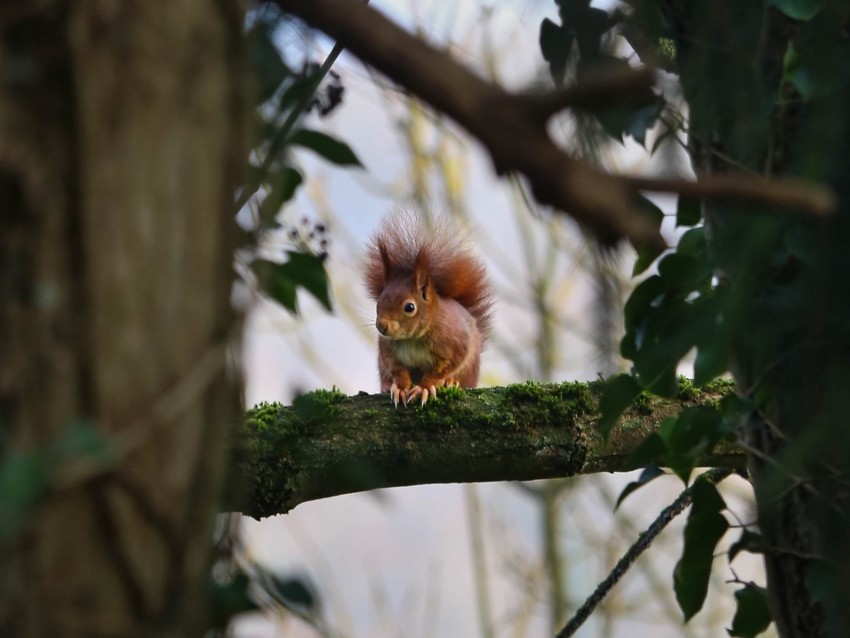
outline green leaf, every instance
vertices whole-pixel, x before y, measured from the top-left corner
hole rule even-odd
[[[253,71],[256,90],[257,103],[261,104],[270,98],[290,74],[290,70],[284,62],[278,50],[273,41],[274,35],[274,26],[262,21],[257,21],[246,34],[245,44],[248,61],[248,67]]]
[[[664,464],[669,467],[687,484],[692,471],[702,456],[710,452],[725,431],[725,425],[718,410],[712,407],[702,406],[684,409],[667,428],[659,429],[659,434],[664,440],[669,453],[664,457]]]
[[[259,213],[261,224],[268,225],[278,213],[283,205],[292,199],[297,189],[303,183],[303,176],[298,170],[289,166],[285,166],[267,181],[271,189],[260,206]]]
[[[12,452],[3,456],[0,462],[0,542],[4,541],[17,533],[25,522],[30,512],[47,492],[48,482],[47,469],[43,458],[34,454],[26,454]]]
[[[647,484],[656,478],[665,475],[666,473],[656,465],[648,465],[643,471],[637,480],[630,483],[625,487],[618,498],[614,509],[616,510],[625,499],[628,496],[641,487]]]
[[[255,260],[252,264],[252,269],[256,274],[262,287],[270,296],[290,311],[297,314],[297,288],[301,287],[308,291],[330,311],[332,307],[329,295],[327,274],[324,268],[323,259],[312,254],[287,251],[288,262],[280,264],[261,259]]]
[[[698,345],[694,366],[694,384],[698,386],[704,385],[728,371],[730,358],[730,350],[725,338],[709,339]]]
[[[634,277],[647,269],[664,250],[654,243],[645,243],[643,244],[633,244],[638,254],[638,257],[634,266],[632,274]],[[638,196],[635,207],[648,217],[650,223],[654,229],[660,229],[664,216],[663,211],[649,200],[642,196]]]
[[[693,487],[693,505],[685,527],[683,553],[674,570],[674,588],[677,601],[684,614],[686,622],[700,610],[704,602],[707,591],[715,549],[717,544],[728,529],[728,523],[720,511],[725,509],[725,504],[714,486],[706,481],[698,480]]]
[[[663,438],[657,433],[652,433],[634,450],[626,460],[624,465],[624,469],[629,470],[636,469],[647,466],[651,464],[661,464],[663,459],[667,453],[667,447]],[[668,417],[668,421],[673,419]]]
[[[544,59],[549,65],[550,74],[556,86],[562,86],[567,64],[571,51],[574,39],[574,34],[561,26],[557,25],[549,19],[544,19],[541,25],[539,39],[540,50]]]
[[[737,607],[731,629],[726,631],[730,636],[744,638],[753,638],[767,629],[772,620],[767,603],[765,589],[749,583],[735,592]]]
[[[776,8],[787,16],[795,20],[807,21],[814,17],[826,4],[826,0],[769,0],[769,5]]]
[[[350,147],[345,143],[319,131],[303,128],[296,131],[289,140],[291,144],[308,148],[329,161],[342,166],[355,166],[362,167],[362,164]]]
[[[233,617],[241,613],[257,609],[259,605],[251,598],[250,589],[251,582],[249,578],[244,572],[240,571],[230,580],[223,582],[213,582],[211,586],[211,596],[212,600],[211,611],[213,626],[218,627],[225,627]]]
[[[318,602],[317,596],[312,585],[304,579],[300,577],[290,577],[284,578],[274,575],[270,579],[269,588],[270,592],[288,608],[293,608],[306,611],[313,611],[317,608]]]
[[[665,281],[668,287],[688,291],[695,290],[710,277],[712,270],[705,256],[699,256],[677,253],[667,254],[659,263],[658,270],[659,274]]]
[[[627,408],[631,406],[640,394],[641,388],[635,379],[627,374],[621,374],[608,381],[600,401],[600,409],[601,417],[598,426],[604,437],[608,437],[617,420]]]
[[[679,240],[676,250],[678,254],[697,256],[708,258],[704,227],[700,226],[689,230],[684,233]]]
[[[702,215],[701,210],[701,201],[697,198],[680,195],[677,203],[676,226],[693,226],[699,223]]]
[[[762,536],[760,534],[744,529],[739,539],[732,544],[728,551],[728,560],[731,563],[740,551],[746,551],[752,553],[763,553],[764,549],[764,544]]]

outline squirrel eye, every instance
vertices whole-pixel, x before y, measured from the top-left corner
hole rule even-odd
[[[416,308],[415,304],[412,302],[408,301],[408,302],[404,304],[403,309],[404,313],[408,315],[412,315],[415,312]]]

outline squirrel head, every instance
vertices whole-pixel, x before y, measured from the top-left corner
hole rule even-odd
[[[379,248],[386,278],[384,287],[377,301],[375,325],[379,333],[386,338],[396,340],[420,338],[427,333],[431,323],[436,296],[428,270],[426,251],[420,251],[414,265],[414,271],[411,275],[394,277],[389,255],[382,243]]]

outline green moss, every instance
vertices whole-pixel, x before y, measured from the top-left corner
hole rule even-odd
[[[689,378],[680,375],[678,378],[678,397],[682,400],[694,400],[698,398],[700,393],[699,388],[697,388]]]
[[[706,392],[714,394],[719,394],[725,396],[735,394],[735,382],[731,379],[718,378],[702,386],[702,389]]]
[[[309,423],[319,423],[336,418],[341,412],[341,405],[352,400],[337,389],[328,390],[320,389],[296,397],[292,406],[298,417]]]
[[[677,53],[675,41],[673,39],[664,37],[658,38],[656,49],[659,55],[671,61],[675,61]]]
[[[646,390],[642,390],[634,402],[634,409],[642,414],[648,415],[652,413],[652,402],[653,398],[651,393]]]

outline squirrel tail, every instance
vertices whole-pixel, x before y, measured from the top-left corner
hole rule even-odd
[[[385,218],[368,247],[365,271],[365,285],[370,296],[377,300],[389,280],[412,277],[417,267],[424,268],[430,276],[433,287],[440,297],[455,299],[472,314],[483,337],[488,335],[492,327],[492,310],[493,300],[492,287],[483,262],[477,257],[474,247],[467,234],[460,232],[444,218],[437,219],[431,228],[426,228],[421,220],[412,212],[404,211]]]

